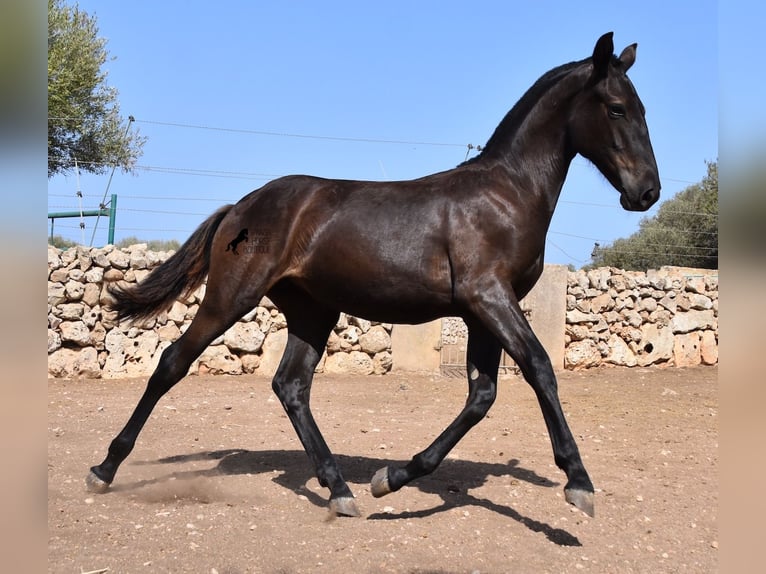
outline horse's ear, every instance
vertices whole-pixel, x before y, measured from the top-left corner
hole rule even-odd
[[[592,58],[594,67],[594,74],[599,77],[605,77],[608,72],[610,63],[613,56],[613,32],[608,32],[599,38],[594,49]]]
[[[619,57],[619,58],[622,63],[624,71],[627,72],[630,67],[634,64],[636,57],[637,44],[634,43],[623,50]]]

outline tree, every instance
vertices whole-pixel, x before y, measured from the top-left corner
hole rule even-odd
[[[110,58],[106,49],[106,40],[99,37],[95,19],[77,7],[68,7],[60,0],[48,0],[48,177],[69,172],[75,168],[75,160],[81,170],[93,173],[102,173],[114,167],[120,167],[124,171],[131,171],[141,153],[145,139],[136,132],[129,129],[131,118],[127,124],[120,115],[117,90],[107,84],[107,73],[102,67]]]
[[[135,244],[146,244],[149,251],[179,251],[181,244],[176,239],[166,240],[143,240],[131,235],[130,237],[124,238],[114,245],[118,248],[123,249]]]
[[[622,238],[605,247],[596,244],[592,254],[592,264],[587,267],[611,266],[629,270],[644,270],[669,265],[713,269],[718,269],[718,181],[717,162],[709,162],[707,166],[707,174],[699,183],[691,185],[660,205],[657,214],[640,222],[638,231],[627,238]]]

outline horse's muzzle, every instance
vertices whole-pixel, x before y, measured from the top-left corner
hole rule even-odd
[[[660,196],[660,186],[658,182],[656,185],[645,189],[641,192],[637,194],[631,194],[627,192],[622,192],[620,198],[620,203],[625,210],[632,211],[646,211],[653,205],[656,203]]]

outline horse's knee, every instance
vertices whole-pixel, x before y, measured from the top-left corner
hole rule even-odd
[[[308,386],[298,379],[283,377],[277,374],[272,381],[272,389],[283,406],[285,410],[289,412],[308,404]]]
[[[485,384],[481,385],[477,385],[472,390],[467,400],[464,413],[467,419],[474,425],[484,418],[495,401],[497,394],[497,387],[493,382],[489,381]]]

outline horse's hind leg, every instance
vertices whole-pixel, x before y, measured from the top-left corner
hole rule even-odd
[[[499,342],[483,327],[477,324],[469,324],[469,332],[467,354],[467,365],[469,393],[465,406],[458,416],[439,436],[431,445],[417,455],[405,466],[400,468],[384,467],[376,473],[372,480],[371,489],[374,496],[379,497],[399,489],[413,480],[433,472],[450,451],[473,426],[483,419],[496,398],[497,379],[501,350]]]
[[[288,324],[288,339],[285,351],[272,383],[273,389],[280,400],[306,452],[314,465],[317,478],[321,485],[330,489],[330,509],[334,514],[344,516],[358,516],[359,512],[352,493],[344,479],[338,466],[312,415],[310,408],[310,392],[315,369],[324,351],[329,334],[338,319],[338,312],[317,308],[307,300],[292,298],[290,304],[274,299],[285,314]]]
[[[121,463],[125,460],[132,450],[139,434],[158,401],[182,378],[186,375],[192,363],[213,340],[221,334],[249,309],[227,308],[212,303],[216,299],[209,290],[195,317],[186,332],[163,352],[157,367],[148,381],[147,386],[132,415],[126,425],[110,444],[107,455],[102,463],[92,468],[86,480],[89,489],[95,492],[105,492],[112,482]]]

